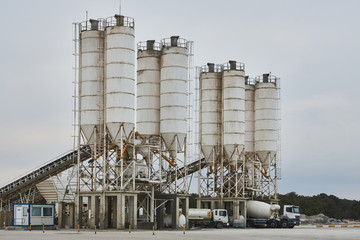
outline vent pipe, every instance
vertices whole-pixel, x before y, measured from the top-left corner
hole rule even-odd
[[[116,23],[117,26],[124,26],[124,16],[120,15],[115,15]]]
[[[236,61],[234,61],[230,60],[229,62],[230,66],[230,70],[236,70]]]
[[[91,30],[98,30],[98,25],[99,21],[98,20],[90,19],[89,21],[91,25]]]
[[[207,63],[208,68],[208,72],[214,72],[215,64],[213,63]]]
[[[146,45],[146,49],[149,50],[154,50],[154,46],[155,40],[147,40]]]
[[[179,36],[172,36],[170,37],[171,41],[171,46],[174,47],[178,46],[178,42]]]
[[[265,83],[269,82],[269,75],[271,74],[263,74],[263,82]]]

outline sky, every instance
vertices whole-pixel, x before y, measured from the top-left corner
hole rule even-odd
[[[281,78],[281,116],[282,121],[281,138],[281,178],[279,185],[279,193],[295,192],[302,195],[330,194],[343,198],[360,200],[360,159],[358,151],[360,146],[360,82],[358,70],[360,51],[360,1],[342,0],[270,0],[196,0],[171,1],[167,0],[122,0],[121,14],[135,18],[136,42],[152,39],[159,40],[175,35],[194,41],[195,49],[194,63],[197,67],[212,62],[221,64],[233,59],[245,63],[245,74],[253,77],[269,72]],[[0,11],[1,36],[0,41],[0,114],[0,186],[73,148],[73,82],[74,77],[73,34],[72,23],[85,21],[87,10],[89,18],[107,18],[119,12],[119,0],[94,1],[90,0],[31,0],[2,0]]]

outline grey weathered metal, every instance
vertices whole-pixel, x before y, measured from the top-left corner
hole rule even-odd
[[[104,36],[103,31],[98,30],[98,20],[91,20],[91,30],[85,30],[80,33],[80,76],[79,80],[80,106],[80,128],[88,144],[93,146],[94,144],[101,145],[103,129],[103,115],[104,111],[103,96],[104,78],[103,74],[104,70],[103,65],[103,56]]]
[[[137,107],[136,111],[137,131],[144,136],[160,136],[160,65],[161,45],[152,40],[148,40],[150,41],[138,43],[137,68]]]
[[[188,84],[188,56],[187,41],[176,36],[169,39],[164,39],[160,42],[163,44],[161,59],[160,96],[160,132],[168,151],[169,151],[172,158],[176,158],[176,152],[178,149],[182,149],[186,136],[187,124],[186,116],[187,118]]]
[[[207,161],[211,163],[215,159],[220,155],[221,141],[221,133],[222,119],[221,115],[222,111],[222,79],[221,66],[212,63],[208,63],[207,65],[202,67],[202,72],[200,76],[200,84],[201,104],[200,102],[201,110],[200,108],[201,120],[201,149],[204,156]]]
[[[255,141],[254,139],[255,135],[255,114],[254,110],[255,94],[255,81],[247,76],[245,79],[245,152],[247,153],[251,153],[255,151],[254,149]]]
[[[121,137],[128,136],[134,127],[135,123],[135,47],[134,22],[132,18],[116,15],[114,21],[107,21],[111,25],[105,28],[105,69],[106,75],[105,98],[106,110],[105,116],[107,129],[114,143],[120,145]]]
[[[278,144],[279,134],[278,136],[279,127],[278,125],[279,117],[278,115],[279,109],[278,105],[279,97],[277,86],[277,78],[268,74],[264,74],[256,78],[255,93],[255,150],[262,164],[265,169],[269,168],[270,162],[275,155],[279,148]]]
[[[237,157],[235,154],[236,148],[238,152],[242,152],[245,145],[245,85],[244,64],[233,61],[229,61],[229,63],[224,64],[223,77],[222,93],[223,103],[223,144],[225,153],[230,160],[231,161],[235,161]]]

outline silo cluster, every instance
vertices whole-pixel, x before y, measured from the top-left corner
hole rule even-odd
[[[234,61],[229,61],[228,63],[220,65],[210,63],[202,67],[200,78],[200,116],[201,148],[203,155],[209,164],[219,162],[222,156],[231,166],[242,160],[247,156],[252,156],[247,159],[246,170],[250,169],[254,160],[260,161],[261,165],[265,172],[269,169],[270,162],[276,154],[279,147],[278,135],[279,129],[278,123],[279,119],[279,99],[278,78],[265,74],[254,79],[245,75],[245,64]]]
[[[187,125],[188,85],[188,52],[187,41],[176,36],[167,39],[163,39],[160,43],[153,40],[149,40],[138,44],[137,97],[137,131],[143,136],[149,138],[159,136],[162,138],[171,158],[175,158],[178,151],[183,148],[186,137]]]
[[[127,137],[133,129],[135,125],[135,78],[134,74],[135,68],[134,20],[132,18],[119,15],[106,19],[90,20],[90,26],[87,22],[80,25],[80,33],[79,94],[80,128],[86,143],[91,146],[95,144],[99,145],[103,143],[104,133],[104,125],[114,144],[119,145],[122,137]]]

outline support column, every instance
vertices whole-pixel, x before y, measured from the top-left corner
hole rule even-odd
[[[97,213],[96,217],[96,221],[100,228],[102,229],[107,228],[106,220],[107,212],[107,198],[104,193],[100,196],[97,196],[96,199],[96,203],[97,209],[96,213]]]
[[[104,228],[104,224],[102,220],[104,219],[100,219],[100,214],[104,214],[100,211],[102,211],[102,208],[100,206],[101,203],[102,205],[103,199],[99,197],[101,196],[94,196],[95,202],[95,207],[93,215],[94,215],[94,221],[98,228]]]
[[[83,225],[82,218],[82,211],[83,201],[83,197],[78,195],[77,195],[75,199],[75,226],[77,226],[79,224],[81,226]]]
[[[171,201],[170,205],[172,220],[172,228],[174,229],[178,228],[179,224],[179,200],[181,200],[177,197],[174,197],[173,201]]]
[[[186,220],[186,227],[188,230],[189,226],[189,221],[188,217],[189,211],[189,198],[187,197],[184,199],[182,199],[182,214],[185,216]]]
[[[239,202],[238,200],[234,200],[233,203],[233,220],[239,219],[240,215],[239,214]]]
[[[75,207],[73,203],[69,203],[71,204],[68,204],[69,208],[69,228],[75,228],[75,209],[74,209]]]
[[[155,212],[154,205],[155,198],[154,195],[154,186],[153,184],[152,189],[150,201],[150,222],[154,222],[155,217],[154,219]]]
[[[162,201],[157,201],[157,206],[161,204],[161,206],[156,209],[156,215],[157,229],[163,229],[164,227],[164,222],[165,208],[165,204],[163,204],[162,203]]]
[[[65,215],[64,204],[63,202],[59,202],[57,206],[58,206],[57,210],[58,222],[58,228],[64,228],[65,226],[64,222],[66,221],[64,221]]]
[[[211,210],[213,210],[217,207],[215,205],[215,201],[213,200],[211,200],[210,205]]]
[[[94,228],[96,223],[95,221],[96,205],[95,196],[89,196],[88,198],[89,214],[88,218],[89,218],[88,220],[89,228]]]
[[[128,219],[129,223],[131,226],[131,228],[136,229],[137,225],[137,195],[132,195],[134,196],[128,196],[128,203],[129,207],[128,212]]]
[[[118,193],[116,202],[117,207],[116,222],[116,228],[119,229],[125,229],[125,197],[123,194],[119,194]]]
[[[201,200],[199,197],[197,200],[197,208],[200,209],[201,207]]]

